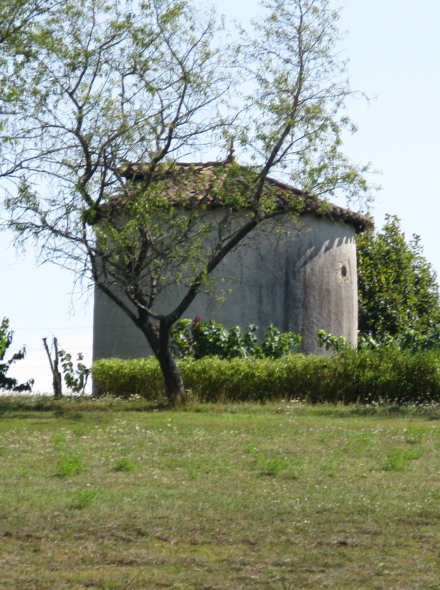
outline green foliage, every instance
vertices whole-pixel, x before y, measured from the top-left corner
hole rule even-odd
[[[358,350],[373,349],[389,349],[402,350],[421,351],[425,350],[440,351],[440,326],[435,327],[430,328],[428,332],[423,334],[415,330],[404,330],[402,333],[395,337],[387,335],[380,340],[374,339],[371,335],[359,334],[358,341]]]
[[[230,252],[247,243],[254,229],[281,216],[300,214],[305,202],[297,191],[277,190],[265,180],[271,175],[281,173],[316,205],[318,198],[341,192],[349,198],[369,198],[364,166],[354,166],[341,150],[343,133],[356,130],[345,113],[345,102],[351,94],[345,62],[339,58],[338,12],[332,9],[328,0],[265,0],[262,16],[231,42],[213,10],[204,11],[189,0],[152,0],[144,3],[127,0],[11,1],[22,12],[37,5],[38,17],[25,20],[33,26],[16,29],[23,18],[0,5],[0,17],[6,13],[8,36],[0,57],[0,110],[2,114],[0,176],[14,175],[16,183],[4,203],[8,212],[6,227],[13,230],[20,246],[36,242],[42,261],[54,261],[96,284],[143,333],[164,370],[168,399],[175,400],[185,392],[167,342],[170,330],[201,291],[209,292],[216,280],[214,271]],[[227,357],[234,358],[258,349],[251,332],[247,338],[233,328],[227,335]],[[190,154],[209,155],[213,145],[219,146],[208,178],[198,167],[175,165]],[[271,333],[264,353],[276,358],[296,346],[288,336]],[[247,167],[225,161],[225,147],[234,137]],[[224,205],[224,215],[212,216],[212,206]],[[69,367],[70,386],[81,386]],[[208,344],[214,349],[214,334]],[[176,284],[182,297],[176,297]]]
[[[207,323],[201,322],[194,325],[192,332],[194,343],[195,358],[202,358],[206,356],[216,356],[229,359],[234,358],[244,358],[255,355],[258,356],[259,349],[254,346],[248,346],[252,343],[252,338],[257,328],[249,325],[247,334],[243,337],[242,331],[238,326],[232,327],[227,330],[220,324],[210,319]]]
[[[78,394],[82,394],[84,393],[91,370],[83,364],[83,353],[77,353],[77,363],[75,368],[72,359],[72,355],[63,350],[59,350],[59,355],[66,385],[71,391]]]
[[[265,18],[254,21],[254,30],[243,44],[244,56],[253,75],[248,104],[254,113],[247,130],[256,151],[269,157],[282,131],[284,138],[282,150],[289,150],[283,154],[281,165],[289,171],[291,184],[302,188],[306,194],[333,195],[341,180],[348,197],[357,197],[352,190],[356,184],[359,194],[365,195],[369,191],[363,175],[367,168],[355,168],[340,152],[343,129],[353,132],[357,129],[341,108],[351,91],[347,83],[347,63],[343,60],[335,58],[340,37],[338,28],[339,12],[331,7],[328,0],[298,0],[294,2],[286,2],[282,0],[264,0],[263,5],[267,11]],[[339,82],[328,84],[330,72]]]
[[[221,324],[213,320],[202,322],[197,316],[194,321],[187,319],[181,319],[171,331],[171,340],[174,351],[177,357],[184,358],[191,356],[198,359],[208,356],[216,356],[223,359],[244,358],[261,358],[265,357],[275,359],[296,352],[301,344],[301,337],[293,332],[281,333],[272,323],[266,330],[261,346],[256,335],[258,327],[254,325],[248,326],[245,333],[237,326],[227,329]]]
[[[185,387],[193,397],[203,402],[236,401],[303,400],[313,403],[350,403],[375,404],[380,402],[421,404],[440,401],[440,358],[434,351],[421,351],[413,353],[393,347],[383,348],[357,351],[347,348],[341,353],[332,357],[308,356],[300,354],[289,355],[278,359],[256,358],[224,360],[213,357],[206,357],[199,360],[182,359],[179,364]],[[105,359],[94,362],[92,370],[98,396],[107,394],[120,397],[140,396],[150,400],[162,400],[164,393],[164,382],[156,359],[136,360]]]
[[[273,359],[277,359],[293,353],[297,351],[301,343],[302,337],[294,332],[281,333],[272,323],[267,329],[261,347],[264,356]]]
[[[325,348],[325,350],[331,350],[336,353],[340,353],[350,348],[351,348],[351,344],[346,340],[344,336],[337,337],[329,333],[324,330],[318,330],[318,345]]]
[[[366,232],[357,236],[359,307],[359,332],[361,345],[375,346],[382,343],[389,345],[397,344],[404,348],[420,349],[440,347],[440,308],[439,291],[436,274],[424,256],[419,237],[415,236],[407,243],[397,217],[388,215],[382,232]]]
[[[9,330],[9,320],[4,317],[0,325],[0,390],[5,390],[19,392],[31,391],[34,380],[32,379],[20,385],[16,379],[7,376],[7,373],[11,366],[11,365],[20,360],[24,359],[26,353],[25,346],[18,352],[13,354],[9,360],[5,361],[6,352],[12,343],[13,337],[13,332]]]
[[[25,46],[25,41],[33,27],[35,23],[41,15],[48,15],[57,0],[9,0],[0,3],[0,45],[4,45],[12,52],[25,57],[29,57],[30,48]]]

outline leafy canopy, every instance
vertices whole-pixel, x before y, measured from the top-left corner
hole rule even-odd
[[[357,236],[358,266],[359,312],[359,333],[362,338],[372,338],[381,343],[390,338],[412,341],[411,333],[426,337],[436,331],[438,341],[440,322],[440,310],[439,289],[435,272],[424,256],[419,236],[414,235],[412,239],[407,241],[401,229],[399,217],[387,215],[385,224],[381,232],[369,231]]]
[[[200,291],[212,287],[214,272],[229,252],[250,243],[250,236],[257,227],[273,229],[272,221],[283,216],[298,214],[299,195],[286,191],[282,208],[276,191],[268,190],[268,175],[280,175],[312,200],[339,193],[350,199],[369,195],[364,166],[354,166],[342,151],[342,133],[356,130],[343,109],[351,93],[345,61],[340,60],[338,14],[327,0],[264,0],[265,15],[232,41],[213,9],[202,10],[187,0],[72,0],[48,2],[33,0],[39,7],[38,15],[28,11],[26,19],[10,13],[8,42],[0,43],[0,178],[8,176],[7,227],[13,230],[19,244],[36,243],[41,258],[73,271],[78,281],[89,281],[115,303],[144,334],[161,365],[170,400],[183,393],[183,384],[170,347],[170,331]],[[193,195],[207,197],[205,202],[169,202],[170,178],[183,161],[217,158],[209,178],[187,169]],[[245,166],[223,161],[232,138]],[[173,188],[175,198],[184,196],[185,178],[182,185]],[[34,4],[12,0],[12,5],[26,9]],[[220,213],[213,217],[212,209],[221,203]],[[115,204],[122,206],[115,215]]]

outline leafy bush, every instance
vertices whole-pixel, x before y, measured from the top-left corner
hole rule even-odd
[[[330,333],[328,333],[324,330],[318,330],[318,345],[325,348],[325,350],[331,350],[336,353],[340,353],[353,347],[350,342],[343,336],[336,337]]]
[[[190,358],[180,360],[179,365],[185,386],[195,398],[205,402],[228,401],[256,401],[261,402],[279,399],[291,400],[296,399],[314,403],[377,403],[383,401],[394,403],[427,403],[440,401],[440,357],[433,351],[422,351],[414,353],[394,349],[362,350],[358,352],[348,348],[334,357],[309,356],[298,354],[285,356],[279,359],[256,358],[224,360],[213,357],[207,357],[197,360]],[[133,360],[105,359],[94,362],[92,370],[97,396],[106,394],[122,397],[137,395],[147,399],[162,399],[164,390],[163,381],[157,360],[150,358]]]
[[[272,324],[267,328],[262,346],[263,355],[268,358],[277,359],[297,351],[301,343],[302,337],[294,332],[282,333]]]
[[[414,352],[421,351],[435,351],[440,352],[440,326],[431,329],[425,334],[410,329],[403,331],[397,336],[385,335],[382,340],[377,340],[371,335],[367,335],[360,333],[358,339],[358,351],[372,350],[383,351],[389,350]],[[318,335],[318,345],[337,354],[341,353],[348,350],[353,350],[353,345],[342,336],[337,337],[323,330],[319,330]]]
[[[3,362],[5,358],[6,352],[12,343],[13,336],[13,332],[9,330],[9,320],[5,317],[0,324],[0,390],[7,390],[17,392],[31,391],[34,380],[31,379],[25,383],[21,384],[18,383],[17,379],[9,377],[6,375],[12,364],[25,358],[26,351],[24,346],[19,352],[12,355],[12,357],[7,361]]]
[[[358,344],[358,349],[368,349],[393,348],[397,350],[421,351],[425,350],[440,351],[440,327],[435,326],[425,333],[410,329],[403,331],[397,336],[394,337],[389,335],[385,336],[382,340],[377,340],[370,335],[359,335]]]
[[[80,394],[84,394],[84,393],[91,370],[83,364],[83,353],[77,353],[77,363],[75,368],[72,359],[72,355],[63,350],[59,350],[59,355],[66,385],[72,392]]]
[[[192,356],[198,359],[208,356],[216,356],[223,359],[244,358],[254,357],[259,358],[278,358],[298,351],[302,337],[293,332],[281,333],[272,323],[267,329],[261,347],[258,341],[256,334],[258,327],[254,325],[249,325],[245,333],[237,326],[227,329],[221,324],[213,320],[202,322],[198,316],[192,321],[188,319],[181,319],[171,331],[172,346],[177,358],[186,358]]]

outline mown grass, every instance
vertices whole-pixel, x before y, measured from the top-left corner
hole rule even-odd
[[[185,411],[132,411],[142,409],[137,400],[130,411],[117,411],[111,402],[66,401],[44,411],[0,401],[0,588],[26,590],[95,588],[125,590],[167,588],[198,589],[411,589],[440,590],[440,425],[436,408],[378,408],[304,405],[296,403],[257,405],[194,405]]]

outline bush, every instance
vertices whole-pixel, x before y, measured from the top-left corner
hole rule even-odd
[[[381,401],[395,403],[423,403],[440,401],[440,356],[433,351],[422,351],[414,354],[393,349],[386,349],[358,351],[347,349],[334,357],[308,356],[300,354],[290,355],[277,359],[258,358],[225,360],[207,356],[201,360],[185,359],[178,361],[185,386],[198,400],[205,402],[228,401],[253,401],[262,402],[279,399],[291,400],[296,399],[314,403],[375,403]],[[96,394],[123,397],[137,395],[150,400],[164,398],[163,380],[158,363],[154,358],[132,360],[105,359],[94,362],[92,371]]]
[[[259,343],[256,334],[258,327],[254,325],[249,325],[244,334],[239,326],[235,326],[227,329],[221,324],[213,320],[204,323],[197,315],[194,321],[187,319],[180,319],[171,331],[171,340],[173,351],[178,358],[187,358],[191,356],[198,359],[208,356],[215,356],[225,359],[257,357],[279,358],[297,351],[301,342],[301,336],[293,332],[282,333],[272,324],[267,327],[261,346]]]
[[[414,352],[418,351],[429,350],[440,352],[440,326],[437,326],[424,333],[409,329],[400,333],[399,335],[394,337],[389,335],[385,336],[382,340],[377,340],[370,335],[366,335],[360,334],[358,340],[358,349],[388,349],[393,348],[401,351],[405,350]],[[338,352],[338,348],[333,349]]]
[[[25,358],[26,351],[24,347],[18,352],[12,355],[12,356],[9,360],[5,361],[5,356],[8,349],[11,346],[13,338],[13,332],[9,330],[9,320],[5,317],[0,324],[0,390],[4,390],[16,392],[31,392],[34,381],[35,380],[31,379],[25,383],[19,384],[16,378],[7,377],[7,373],[14,363]]]

